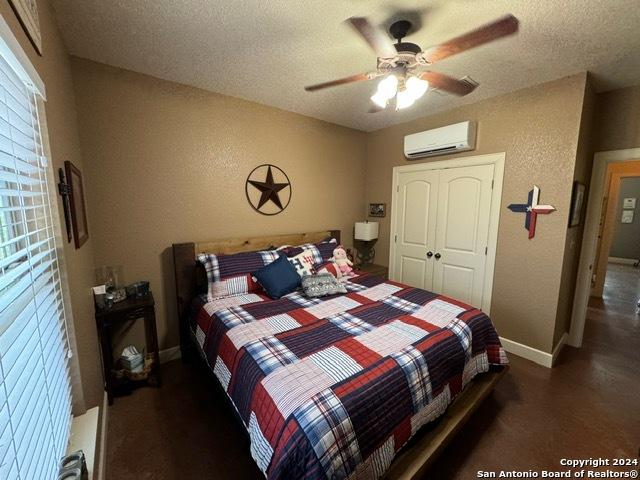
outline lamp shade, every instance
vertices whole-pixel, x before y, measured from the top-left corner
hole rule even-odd
[[[355,239],[358,240],[368,241],[377,239],[378,237],[379,226],[378,222],[355,222]]]

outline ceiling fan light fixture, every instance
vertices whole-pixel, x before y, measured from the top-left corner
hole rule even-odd
[[[396,101],[396,108],[397,110],[406,108],[410,107],[414,103],[416,99],[411,92],[407,89],[397,92]]]
[[[388,100],[394,97],[398,90],[398,80],[395,75],[389,75],[379,82],[378,85],[376,95],[383,97]]]
[[[386,108],[389,98],[388,98],[383,94],[379,91],[377,91],[374,95],[370,97],[370,98],[374,104],[383,109]]]
[[[416,100],[422,97],[427,91],[429,87],[429,82],[414,76],[412,76],[406,80],[406,89],[412,96]]]

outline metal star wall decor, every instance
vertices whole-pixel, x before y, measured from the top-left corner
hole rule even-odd
[[[507,208],[516,213],[525,213],[525,229],[529,231],[528,238],[531,239],[535,236],[537,217],[538,214],[549,214],[557,209],[551,205],[542,205],[538,204],[540,190],[538,186],[534,185],[532,190],[528,193],[528,202],[525,204],[510,204]]]
[[[269,164],[265,164],[257,167],[250,173],[247,179],[245,187],[246,194],[248,201],[254,210],[264,215],[275,215],[283,211],[289,204],[291,197],[291,184],[288,177],[283,170],[274,165]]]

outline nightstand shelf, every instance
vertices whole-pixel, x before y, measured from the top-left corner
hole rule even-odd
[[[103,370],[109,405],[113,403],[114,397],[130,393],[134,389],[140,386],[149,385],[159,387],[161,382],[159,368],[159,358],[155,312],[153,295],[150,291],[144,298],[130,298],[114,304],[111,308],[100,308],[96,306],[95,317],[101,349]],[[112,328],[118,327],[127,322],[137,321],[139,318],[144,320],[146,347],[146,365],[145,372],[134,379],[119,375],[114,358],[112,335]]]

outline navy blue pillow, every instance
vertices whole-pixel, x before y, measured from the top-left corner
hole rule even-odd
[[[270,297],[274,299],[278,299],[287,294],[296,290],[300,285],[301,279],[294,267],[288,260],[285,254],[280,254],[279,258],[271,263],[255,271],[252,274]]]

